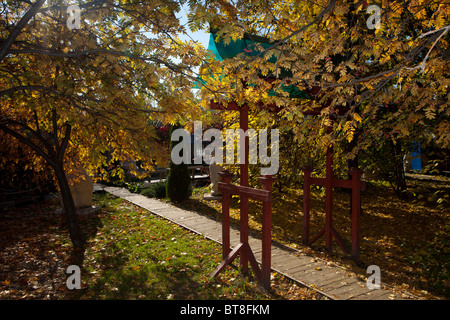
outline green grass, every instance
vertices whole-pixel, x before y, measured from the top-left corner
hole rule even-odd
[[[101,209],[95,216],[84,218],[81,222],[85,231],[89,236],[81,267],[82,277],[82,289],[68,292],[70,299],[295,299],[316,299],[321,297],[313,291],[299,287],[292,282],[278,275],[274,275],[271,292],[262,289],[251,275],[243,276],[237,268],[229,267],[215,279],[208,277],[221,261],[221,246],[216,243],[151,214],[147,211],[109,194],[95,194],[95,202]]]

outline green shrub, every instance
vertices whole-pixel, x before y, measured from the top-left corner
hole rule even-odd
[[[190,177],[187,165],[183,164],[177,165],[171,162],[169,174],[167,178],[166,193],[170,201],[175,202],[181,202],[189,198],[190,194],[190,189],[189,191],[190,183]]]
[[[139,193],[141,192],[143,188],[143,184],[141,183],[131,182],[133,183],[127,183],[126,185],[128,190],[133,193]]]
[[[149,186],[143,189],[140,193],[143,195],[148,197],[161,199],[166,197],[166,183],[162,181],[155,183],[153,183]]]
[[[153,184],[153,188],[155,197],[159,199],[165,198],[166,196],[166,182],[164,181],[165,182],[160,182]]]
[[[179,164],[175,164],[170,160],[170,168],[169,173],[167,179],[166,190],[167,196],[171,202],[181,202],[189,198],[190,194],[190,177],[188,168],[187,164],[183,163]],[[182,127],[178,125],[174,125],[171,130],[171,135],[174,130]],[[175,142],[171,141],[170,149],[171,151]]]

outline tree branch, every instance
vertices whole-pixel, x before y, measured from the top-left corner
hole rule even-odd
[[[54,151],[52,146],[46,139],[42,134],[41,131],[36,131],[26,124],[16,120],[10,118],[6,118],[2,117],[0,124],[4,127],[14,131],[14,130],[8,127],[8,124],[15,126],[17,126],[23,129],[27,132],[28,132],[37,139],[37,141],[41,142],[46,149],[47,149],[48,155],[51,155]],[[32,141],[31,138],[24,137],[30,141]]]
[[[18,86],[0,91],[0,97],[4,96],[5,95],[19,91],[31,90],[44,91],[52,91],[47,87],[39,85],[21,85],[23,86]]]
[[[9,52],[10,48],[19,34],[20,34],[22,30],[27,24],[31,18],[33,18],[42,5],[44,4],[45,0],[37,0],[14,27],[7,39],[1,42],[0,51],[0,62],[4,59]]]
[[[295,36],[304,31],[321,20],[326,13],[333,8],[336,2],[336,0],[331,0],[327,6],[318,14],[314,20],[309,23],[298,30],[292,33],[288,36],[276,42],[271,46],[263,51],[259,54],[257,56],[261,55],[263,53],[275,48],[276,47],[286,42]]]
[[[445,27],[422,34],[419,38],[422,38],[429,35],[442,30],[444,31],[437,37],[432,46],[427,53],[421,64],[415,67],[411,68],[406,68],[404,69],[410,70],[421,69],[421,73],[425,72],[426,63],[431,52],[436,45],[439,41],[450,29],[450,25]]]
[[[46,160],[49,165],[53,167],[56,166],[56,162],[40,147],[28,138],[24,136],[18,132],[10,128],[6,125],[0,122],[0,130],[14,137],[20,141],[21,142],[27,145],[37,152],[40,156]]]
[[[53,138],[56,152],[59,158],[60,148],[60,147],[58,139],[58,135],[57,120],[56,110],[57,109],[53,108],[52,113],[52,118],[53,134]]]
[[[191,75],[187,74],[184,70],[192,71],[189,67],[182,67],[171,62],[165,61],[158,57],[152,56],[147,57],[145,56],[139,56],[127,53],[121,51],[111,50],[102,48],[100,49],[95,49],[80,51],[64,53],[59,51],[51,51],[43,49],[25,49],[21,50],[15,49],[10,50],[10,53],[15,54],[39,54],[58,57],[69,58],[73,58],[86,56],[94,54],[109,54],[123,57],[127,57],[133,60],[148,61],[163,65],[175,72],[183,75],[192,80],[197,81],[197,78]]]
[[[68,145],[69,139],[70,141],[71,131],[71,125],[67,123],[65,124],[66,130],[66,131],[60,147],[58,151],[58,163],[62,163],[64,157],[65,151]]]

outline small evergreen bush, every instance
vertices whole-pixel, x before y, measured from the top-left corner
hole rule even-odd
[[[181,202],[189,198],[190,194],[190,177],[188,168],[187,163],[175,164],[170,160],[170,168],[169,173],[167,179],[166,190],[167,196],[171,202]],[[173,131],[182,127],[179,125],[174,125],[171,130],[171,136]],[[170,149],[171,151],[175,142],[171,140]]]

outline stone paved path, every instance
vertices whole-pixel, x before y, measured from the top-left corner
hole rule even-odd
[[[312,257],[301,252],[278,243],[272,242],[272,270],[284,275],[301,284],[318,291],[331,299],[345,300],[349,299],[366,300],[370,299],[383,300],[416,299],[413,295],[403,292],[395,292],[389,287],[382,283],[381,289],[369,290],[365,281],[358,279],[354,273],[322,260]],[[184,210],[164,202],[129,192],[126,188],[96,186],[96,190],[102,189],[109,193],[122,198],[155,214],[221,244],[221,222],[195,212]],[[261,257],[261,243],[259,239],[250,236],[249,243],[259,264]],[[239,243],[239,231],[231,228],[231,248]]]

